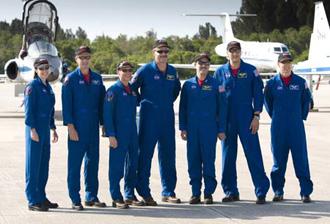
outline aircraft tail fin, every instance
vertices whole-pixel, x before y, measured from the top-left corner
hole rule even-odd
[[[319,1],[320,2],[315,2],[315,10],[314,19],[313,30],[310,41],[310,46],[308,59],[311,60],[316,60],[320,58],[330,58],[330,49],[328,46],[330,42],[330,30],[328,21],[323,4],[323,2]]]
[[[230,17],[231,16],[241,17],[242,16],[256,16],[256,14],[235,14],[221,13],[219,14],[184,14],[184,16],[205,16],[212,17],[210,16],[220,17],[221,21],[220,28],[220,32],[219,32],[222,37],[223,41],[223,43],[225,43],[236,39],[234,36],[231,24]]]

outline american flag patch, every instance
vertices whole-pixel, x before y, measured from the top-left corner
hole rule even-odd
[[[221,93],[225,92],[225,87],[226,86],[222,85],[220,86],[219,87],[219,92]]]
[[[255,69],[254,72],[255,77],[258,77],[260,75],[257,69]]]

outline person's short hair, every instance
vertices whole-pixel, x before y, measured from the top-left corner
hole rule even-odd
[[[84,53],[88,53],[91,54],[91,51],[90,47],[86,46],[80,46],[80,47],[76,49],[75,53],[75,57],[76,56],[80,55]]]
[[[129,66],[129,67],[134,68],[134,66],[129,62],[125,60],[121,62],[117,65],[117,70],[120,70],[121,68]]]
[[[239,42],[237,41],[232,41],[228,43],[227,46],[227,51],[231,51],[230,50],[235,48],[241,50],[241,46]]]
[[[49,63],[47,59],[48,58],[42,57],[38,57],[34,62],[34,67],[36,70],[39,66],[47,64],[45,65],[49,65]]]
[[[210,63],[211,61],[211,59],[208,52],[203,52],[194,57],[193,62],[197,62],[204,58],[206,58]]]
[[[293,60],[292,56],[288,53],[283,53],[279,54],[278,58],[278,62],[282,63],[287,62],[292,62]]]
[[[155,49],[155,48],[159,48],[163,47],[170,48],[166,40],[162,39],[158,39],[160,40],[156,40],[155,43],[154,43],[152,48]]]

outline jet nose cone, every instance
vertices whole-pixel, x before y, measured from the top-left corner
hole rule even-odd
[[[51,66],[50,67],[49,75],[47,79],[49,82],[53,82],[57,80],[59,77],[60,73],[58,68],[53,68],[55,67]]]

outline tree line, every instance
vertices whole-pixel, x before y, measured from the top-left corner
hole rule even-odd
[[[308,50],[314,14],[314,4],[312,0],[243,0],[240,13],[257,13],[258,17],[242,17],[233,22],[233,29],[237,37],[244,40],[281,42],[287,45],[296,62],[306,60],[308,56]],[[152,58],[151,48],[153,43],[157,38],[157,33],[153,30],[146,31],[145,35],[130,37],[124,34],[119,34],[115,39],[105,35],[96,37],[92,42],[84,29],[80,27],[75,31],[71,29],[62,29],[61,26],[58,30],[56,46],[61,55],[62,59],[70,66],[70,69],[74,69],[76,65],[74,59],[74,52],[77,47],[81,45],[90,45],[93,51],[91,66],[97,71],[104,74],[115,74],[117,63],[122,60],[128,60],[136,64],[149,62]],[[221,64],[226,62],[225,58],[216,55],[214,48],[223,41],[212,24],[207,23],[199,26],[196,30],[196,34],[192,37],[187,36],[181,37],[174,34],[165,38],[171,47],[171,51],[169,58],[169,63],[190,63],[196,54],[206,51],[210,53],[213,64]],[[21,47],[23,25],[19,19],[14,19],[9,23],[5,21],[0,22],[0,73],[4,73],[4,64],[10,59],[16,57]],[[184,70],[180,69],[179,73],[184,76],[193,74],[194,70]],[[327,13],[330,9],[330,3],[324,2]]]

